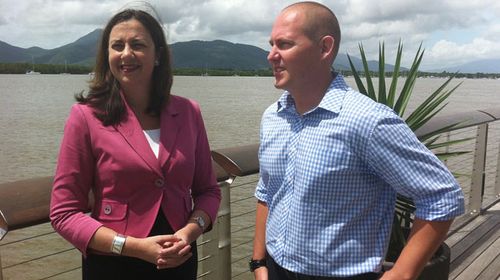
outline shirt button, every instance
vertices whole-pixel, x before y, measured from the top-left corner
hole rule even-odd
[[[155,180],[155,185],[158,187],[163,187],[164,183],[164,180],[161,178],[159,178]]]
[[[104,210],[104,214],[108,215],[111,214],[112,210],[111,206],[109,205],[105,205]]]

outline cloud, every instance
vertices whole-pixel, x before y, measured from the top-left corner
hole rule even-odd
[[[369,59],[377,59],[377,55],[379,42],[385,42],[388,61],[392,60],[397,45],[400,40],[405,44],[405,52],[409,55],[402,63],[409,63],[420,43],[427,49],[423,63],[430,66],[438,58],[440,63],[455,63],[460,58],[471,59],[495,54],[494,49],[500,40],[500,0],[471,0],[467,1],[445,0],[381,0],[377,1],[355,0],[325,0],[318,1],[328,6],[336,13],[341,25],[343,36],[340,51],[358,55],[358,44],[363,43]],[[241,0],[149,0],[156,10],[165,26],[170,43],[181,41],[222,39],[237,43],[252,44],[268,50],[268,40],[274,19],[283,7],[297,1],[283,0],[270,1],[266,0],[245,1]],[[0,5],[0,39],[16,46],[29,47],[37,45],[46,48],[54,48],[71,42],[92,31],[96,28],[102,28],[110,17],[130,1],[124,0],[1,0]],[[133,1],[133,5],[144,5],[144,1]]]
[[[444,40],[437,42],[427,53],[428,58],[432,60],[441,60],[444,56],[449,64],[454,65],[462,64],[472,59],[477,60],[492,58],[499,58],[498,50],[500,49],[500,42],[491,41],[483,38],[477,38],[467,44],[457,44],[457,43]]]
[[[491,26],[493,22],[498,22],[500,11],[500,2],[493,0],[476,1],[432,0],[410,1],[388,0],[372,1],[352,0],[348,1],[327,1],[338,15],[342,27],[343,33],[341,52],[347,52],[354,55],[358,55],[358,44],[363,43],[369,59],[377,59],[379,42],[385,42],[387,58],[390,62],[394,57],[397,44],[400,40],[405,44],[403,64],[409,65],[417,48],[421,43],[426,50],[422,66],[428,68],[437,63],[451,65],[457,63],[460,57],[462,61],[483,58],[489,55],[499,56],[493,49],[500,40],[499,28]],[[485,43],[484,47],[479,46],[480,42]],[[437,33],[444,38],[436,38]],[[487,33],[480,30],[488,30]]]
[[[194,5],[188,10],[180,9],[176,16],[173,15],[169,18],[175,18],[175,21],[171,21],[168,28],[171,40],[176,41],[183,41],[197,39],[205,40],[224,39],[240,43],[250,43],[261,46],[267,43],[267,38],[272,26],[273,19],[276,15],[276,12],[282,5],[275,2],[267,3],[264,1],[252,1],[251,3],[247,1],[235,0],[237,1],[206,1],[200,4]],[[254,41],[257,37],[261,38],[260,41]],[[159,10],[163,10],[162,6]]]

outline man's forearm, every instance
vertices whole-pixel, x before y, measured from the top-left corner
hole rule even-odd
[[[385,273],[381,279],[387,280],[392,279],[416,279],[426,264],[445,239],[452,222],[452,220],[448,221],[427,221],[419,219],[415,219],[410,234],[408,242],[394,266],[391,270]]]
[[[255,232],[254,239],[253,252],[252,259],[264,259],[266,255],[265,239],[265,235],[266,223],[268,212],[268,208],[266,204],[262,201],[258,201],[256,209]]]

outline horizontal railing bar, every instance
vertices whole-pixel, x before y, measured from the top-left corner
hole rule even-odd
[[[251,255],[252,254],[249,254],[245,255],[245,256],[238,259],[232,261],[231,263],[233,264],[240,261],[244,260],[248,260]]]
[[[232,201],[231,200],[231,205],[244,201],[252,199],[255,199],[255,196],[253,195],[246,197]]]
[[[40,237],[47,236],[52,234],[56,234],[55,230],[50,232],[48,232],[40,234],[33,236],[25,237],[25,238],[12,241],[8,242],[2,242],[0,245],[0,247],[6,246],[12,244],[23,242],[28,240],[35,239]]]
[[[234,184],[236,185],[231,185],[231,189],[235,189],[243,187],[250,186],[250,185],[255,186],[258,182],[258,180],[254,180],[256,181],[246,182],[238,185]]]
[[[71,251],[77,249],[72,247],[72,248],[67,249],[56,252],[46,255],[38,257],[25,261],[11,265],[5,266],[4,265],[3,269],[6,269],[18,266],[24,264],[34,261],[42,259],[56,255]]]
[[[233,234],[233,233],[237,233],[242,231],[247,230],[254,227],[255,226],[251,225],[243,228],[241,228],[230,232]]]
[[[200,262],[213,258],[213,255],[209,255],[211,254],[204,256],[200,258],[199,258],[198,262]]]
[[[245,271],[238,273],[234,275],[232,275],[231,279],[233,279],[237,277],[246,273],[248,273],[248,271]]]
[[[230,248],[233,249],[234,249],[250,243],[253,242],[253,239],[249,239],[248,241],[240,243],[240,244],[235,245]]]
[[[252,213],[255,212],[255,209],[250,211],[244,212],[242,213],[237,215],[231,216],[232,219],[239,218],[239,217],[247,215]]]
[[[81,268],[81,266],[79,266],[74,268],[73,268],[62,272],[51,275],[47,277],[41,278],[39,279],[42,280],[49,279],[54,277],[60,275],[73,271],[77,270]]]

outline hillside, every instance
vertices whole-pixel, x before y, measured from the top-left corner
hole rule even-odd
[[[237,44],[221,40],[209,41],[196,41],[174,43],[170,45],[173,56],[173,64],[174,68],[196,68],[252,70],[265,69],[269,67],[266,59],[267,51],[251,45]],[[92,32],[69,44],[53,49],[47,50],[35,47],[25,49],[10,45],[4,42],[0,41],[0,63],[32,63],[32,61],[37,64],[68,64],[91,65],[94,63],[100,34],[103,30],[97,29]]]
[[[267,61],[267,57],[268,51],[262,49],[251,45],[233,43],[221,40],[207,41],[194,40],[187,42],[178,42],[170,45],[173,56],[173,68],[178,69],[190,68],[213,69],[254,70],[268,69],[269,65]],[[0,63],[20,63],[55,64],[81,65],[90,66],[94,64],[99,38],[102,30],[96,29],[90,33],[71,43],[54,49],[43,49],[38,47],[22,48],[10,45],[4,42],[0,41]],[[333,67],[338,70],[350,70],[349,63],[345,54],[339,55]],[[360,59],[352,57],[355,65],[358,69],[362,69],[362,64]],[[378,63],[375,61],[369,61],[371,71],[377,71]],[[387,64],[386,68],[389,72],[394,66]]]
[[[453,73],[457,72],[462,73],[500,73],[500,59],[490,59],[486,60],[478,60],[474,61],[464,64],[452,67],[437,69],[431,70],[428,72],[434,72],[439,73],[444,71]]]

